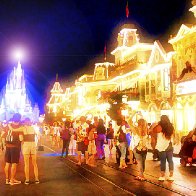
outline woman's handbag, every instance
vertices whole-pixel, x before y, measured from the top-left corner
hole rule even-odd
[[[146,154],[147,153],[147,149],[146,145],[143,145],[143,140],[140,140],[140,141],[136,147],[136,153],[139,154]]]
[[[170,140],[169,145],[165,151],[172,151],[173,150],[173,146],[171,141]]]
[[[147,152],[147,148],[139,150],[136,146],[136,153],[139,154],[146,154]]]

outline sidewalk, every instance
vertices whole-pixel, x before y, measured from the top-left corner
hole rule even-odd
[[[164,188],[165,189],[172,189],[181,193],[185,193],[182,195],[189,195],[193,196],[196,195],[196,165],[184,167],[183,168],[180,164],[180,160],[178,157],[174,157],[174,182],[172,183],[167,182],[169,181],[159,182],[158,179],[160,175],[160,162],[158,161],[153,161],[152,154],[153,153],[148,152],[146,162],[146,167],[144,175],[149,182],[151,182],[156,185]],[[122,170],[118,168],[118,164],[116,164],[116,149],[117,148],[113,147],[111,156],[109,156],[109,149],[107,144],[104,145],[105,151],[105,157],[106,155],[105,161],[103,160],[98,160],[97,162],[99,166],[100,167],[92,168],[90,169],[97,170],[95,169],[102,170],[103,174],[107,174],[108,169],[107,168],[107,167],[103,165],[105,164],[114,168],[122,172],[120,175],[124,175],[125,173],[130,175],[131,176],[127,178],[132,184],[135,187],[137,183],[134,179],[134,176],[136,176],[139,174],[138,165],[132,164],[134,165],[128,165],[128,167],[127,168]],[[77,157],[73,156],[70,156],[70,159],[74,159],[76,163],[76,161]],[[56,149],[55,152],[60,152],[61,149]],[[168,175],[168,164],[167,167],[166,178]],[[176,152],[179,149],[177,145],[175,148]]]
[[[184,191],[187,195],[196,195],[196,165],[184,167],[180,165],[180,158],[176,157],[174,157],[174,182],[173,182],[171,187],[176,189],[180,191]],[[148,152],[146,160],[146,164],[145,175],[147,179],[149,179],[155,183],[161,183],[157,181],[160,174],[160,162],[158,161],[153,161],[152,154],[151,152]],[[109,156],[109,152],[107,143],[105,146],[105,155],[106,157],[105,162],[110,165],[115,166],[113,167],[118,168],[118,165],[116,164],[115,149],[113,147],[112,156]],[[128,165],[128,168],[125,169],[125,171],[132,172],[137,172],[139,175],[138,166],[134,164],[132,165]],[[174,148],[174,152],[178,154],[179,146],[175,146]],[[165,186],[167,188],[169,185],[165,182],[164,181],[161,185]],[[168,163],[167,165],[167,170],[166,172],[168,176]]]

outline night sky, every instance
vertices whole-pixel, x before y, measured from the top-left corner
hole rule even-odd
[[[126,23],[134,23],[139,28],[140,40],[144,42],[152,42],[157,39],[167,48],[167,43],[170,34],[175,35],[182,23],[191,23],[194,18],[192,13],[188,11],[191,6],[191,0],[128,0],[130,14],[128,20],[125,14],[126,0],[44,0],[0,0],[0,63],[0,89],[5,85],[7,75],[18,62],[12,56],[13,49],[18,48],[25,50],[25,58],[21,60],[22,67],[25,71],[25,75],[28,89],[34,101],[38,103],[42,113],[44,104],[47,99],[47,93],[50,89],[55,81],[56,73],[58,73],[60,82],[62,82],[64,88],[84,73],[88,73],[94,69],[94,63],[99,62],[103,62],[103,53],[105,42],[107,46],[108,60],[112,61],[114,58],[110,56],[110,52],[117,46],[116,43],[117,34],[120,26]]]

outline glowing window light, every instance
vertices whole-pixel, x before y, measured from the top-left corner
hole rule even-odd
[[[156,112],[155,111],[151,111],[150,113],[149,111],[149,121],[148,122],[152,123],[156,122]]]
[[[179,95],[192,93],[196,93],[196,87],[195,89],[196,84],[196,80],[190,80],[192,81],[187,81],[177,84],[176,89],[176,94]]]
[[[129,101],[127,102],[128,104],[132,109],[133,110],[138,110],[138,107],[140,103],[140,101]]]
[[[73,112],[73,114],[74,118],[80,115],[82,112],[80,109],[75,109]]]
[[[99,108],[100,112],[101,110],[102,112],[107,110],[110,106],[110,104],[106,103],[104,104],[99,104],[98,103],[97,108]]]
[[[178,121],[177,125],[177,129],[181,131],[183,130],[183,115],[182,111],[177,111],[177,123]]]
[[[121,114],[124,116],[128,116],[129,114],[127,109],[123,110],[121,110]]]
[[[185,112],[186,116],[185,114],[187,120],[185,122],[187,123],[187,127],[188,131],[194,130],[193,129],[195,125],[196,113],[196,112],[195,108],[190,106],[189,104],[186,108],[185,106]]]
[[[166,68],[164,70],[164,74],[163,72],[164,76],[164,89],[165,91],[169,91],[170,89],[170,70]]]
[[[183,110],[181,109],[183,109],[181,104],[179,103],[177,103],[176,118],[177,126],[177,130],[182,131],[183,129]]]

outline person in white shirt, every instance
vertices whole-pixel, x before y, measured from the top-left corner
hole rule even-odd
[[[172,181],[174,180],[173,175],[174,168],[173,157],[173,142],[174,128],[169,119],[167,115],[162,115],[161,118],[160,123],[159,121],[158,125],[152,130],[157,133],[157,141],[156,148],[159,152],[160,162],[161,162],[160,167],[161,171],[161,175],[158,180],[160,181],[164,181],[165,180],[166,164],[166,159],[169,165],[169,172],[170,172],[169,176],[167,180]]]

